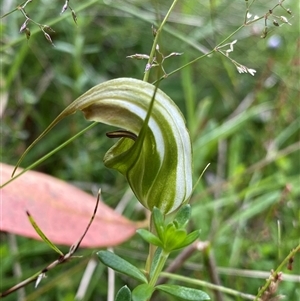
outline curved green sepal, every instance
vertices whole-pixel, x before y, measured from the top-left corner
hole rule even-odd
[[[102,83],[92,88],[74,101],[61,113],[24,153],[17,166],[28,151],[61,120],[79,110],[83,112],[87,119],[111,125],[126,130],[128,134],[121,131],[116,134],[108,135],[112,137],[123,137],[105,154],[104,161],[106,166],[117,170],[125,176],[137,198],[145,207],[152,210],[155,205],[165,214],[169,213],[175,210],[185,201],[189,198],[192,191],[191,141],[181,112],[171,99],[163,92],[151,84],[133,78],[119,78]],[[150,106],[151,113],[149,121],[144,122]],[[155,102],[150,102],[155,95]]]
[[[99,258],[100,261],[105,265],[113,269],[114,270],[124,274],[144,283],[147,283],[147,279],[145,275],[137,268],[128,262],[117,255],[111,252],[107,251],[100,251],[96,253]]]
[[[197,301],[206,300],[210,300],[210,297],[204,292],[200,290],[181,286],[177,285],[170,285],[167,284],[163,285],[157,285],[156,289],[164,292],[176,297],[178,297],[184,300]]]
[[[174,224],[175,224],[177,228],[185,228],[187,224],[188,223],[191,216],[191,206],[188,204],[186,204],[181,207],[176,214],[175,218],[174,219]]]

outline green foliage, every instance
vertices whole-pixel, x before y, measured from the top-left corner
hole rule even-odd
[[[135,279],[145,283],[147,282],[147,280],[145,276],[141,271],[131,264],[117,255],[111,252],[107,251],[98,251],[97,254],[101,262],[107,266],[119,272],[129,276]]]
[[[101,262],[111,268],[144,283],[135,287],[132,292],[132,301],[146,301],[150,299],[155,289],[158,289],[171,294],[171,295],[183,298],[185,300],[197,300],[194,298],[201,298],[198,300],[209,300],[208,296],[201,291],[176,285],[170,286],[166,285],[156,286],[157,281],[162,271],[169,254],[173,251],[193,243],[199,237],[199,231],[195,231],[188,235],[187,234],[185,228],[191,216],[191,209],[190,205],[185,205],[180,208],[175,216],[173,221],[166,224],[163,220],[163,214],[158,208],[154,207],[152,212],[153,216],[153,222],[156,229],[159,229],[159,237],[144,229],[137,230],[144,240],[151,245],[158,246],[152,259],[151,258],[151,252],[149,255],[151,265],[150,270],[148,273],[149,277],[148,282],[142,272],[128,262],[111,252],[105,251],[99,251],[97,254]]]
[[[229,56],[257,71],[254,77],[248,74],[238,74],[235,65],[224,56],[215,53],[171,75],[160,83],[160,88],[171,97],[184,113],[192,139],[194,179],[198,178],[207,163],[212,163],[191,198],[192,210],[189,230],[201,229],[201,239],[210,241],[208,254],[198,251],[179,270],[195,279],[211,282],[214,277],[208,273],[210,265],[208,257],[213,255],[220,282],[224,286],[255,295],[270,273],[299,242],[299,170],[300,166],[299,153],[299,50],[297,44],[299,33],[297,26],[299,18],[298,1],[288,0],[282,3],[294,13],[291,17],[279,7],[274,10],[274,16],[287,16],[292,25],[280,23],[281,27],[273,26],[273,15],[266,20],[269,31],[265,39],[260,38],[265,26],[263,19],[244,27],[227,42],[239,39]],[[56,1],[33,2],[26,7],[28,14],[37,22],[51,26],[56,31],[51,35],[55,48],[48,42],[39,28],[30,23],[31,38],[27,41],[18,31],[25,20],[20,12],[15,12],[2,19],[0,27],[2,37],[1,52],[1,99],[4,110],[1,124],[2,138],[1,157],[4,162],[15,164],[25,149],[70,102],[93,86],[108,79],[127,76],[142,78],[146,61],[128,60],[124,57],[137,53],[149,54],[153,40],[150,26],[164,16],[172,1],[93,1],[82,4],[70,3],[78,16],[78,28],[69,12],[59,15],[61,9]],[[178,3],[162,34],[160,49],[161,53],[184,52],[182,56],[170,58],[164,62],[164,69],[170,73],[214,47],[244,23],[245,5],[243,1],[195,1],[185,0]],[[102,156],[112,144],[104,135],[112,128],[96,126],[36,168],[40,170],[76,184],[89,191],[101,185],[105,201],[115,208],[128,188],[126,181],[116,173],[103,167]],[[14,263],[20,263],[23,271],[20,281],[46,265],[53,254],[48,251],[49,246],[17,236],[17,250],[14,254],[7,234],[1,233],[0,251],[2,290],[15,284],[17,276],[12,272]],[[26,300],[61,300],[74,299],[86,262],[70,261],[64,268],[49,275],[36,290],[30,286],[26,287]],[[62,123],[25,158],[23,166],[27,166],[86,126],[86,121],[80,116],[74,115]],[[115,252],[139,267],[145,259],[148,249],[138,235],[130,242],[115,248]],[[296,275],[300,274],[297,254],[292,271],[282,268],[285,274],[278,288],[289,300],[299,300]],[[105,299],[107,294],[104,266],[99,265],[90,283],[88,291],[82,300]],[[264,16],[278,1],[245,1],[253,3],[249,12],[253,15]],[[124,214],[133,220],[142,219],[144,214],[135,206],[136,200],[131,196]],[[129,280],[117,277],[115,287],[123,287]],[[91,250],[79,250],[84,257],[90,257]],[[214,291],[207,289],[208,294],[215,300]],[[11,295],[6,300],[16,300],[16,295]],[[166,295],[166,300],[175,300],[175,297]],[[150,73],[150,81],[157,79]],[[262,277],[257,271],[265,271]],[[14,7],[5,8],[5,12]]]
[[[173,221],[168,223],[164,222],[162,213],[158,208],[154,207],[153,212],[153,220],[157,234],[157,236],[147,230],[143,229],[137,230],[137,233],[142,236],[144,240],[151,244],[162,248],[165,252],[169,253],[175,250],[180,249],[193,243],[199,236],[199,231],[197,230],[187,235],[185,228],[190,218],[191,212],[190,205],[183,205],[179,210]]]

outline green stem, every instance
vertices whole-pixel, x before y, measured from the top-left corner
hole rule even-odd
[[[149,284],[150,286],[154,287],[158,279],[162,272],[162,270],[170,253],[163,250],[164,251],[162,251],[155,269],[153,273],[153,277],[150,280]]]
[[[168,72],[168,76],[172,75],[177,72],[181,70],[186,67],[195,63],[199,60],[210,55],[215,52],[216,52],[219,47],[227,41],[239,31],[246,25],[243,24],[232,33],[223,40],[213,49],[207,53],[204,54],[191,61],[180,67],[176,69],[169,73]],[[166,77],[164,76],[161,77],[152,84],[154,84],[164,79]]]
[[[0,19],[2,19],[6,17],[14,12],[19,10],[19,8],[23,6],[26,2],[27,1],[24,2],[16,7],[16,8],[9,12],[1,16]]]
[[[218,46],[219,47],[226,42],[239,31],[246,25],[244,24],[243,24],[239,27],[233,32],[218,44],[214,49],[215,50],[217,50]]]
[[[248,300],[254,300],[256,296],[249,294],[243,293],[229,288],[209,283],[201,280],[195,279],[193,279],[189,277],[173,274],[172,273],[162,272],[161,275],[170,279],[172,279],[184,282],[191,284],[193,284],[204,287],[214,290],[222,292],[230,295]]]
[[[198,57],[195,59],[178,68],[167,74],[168,78],[171,74],[172,75],[186,67],[193,64],[199,60],[205,57],[210,55],[214,52],[216,51],[214,49],[212,50],[211,51],[207,53],[202,55],[203,56]],[[155,84],[160,81],[164,79],[166,77],[164,76],[161,77],[152,83]]]
[[[195,63],[201,59],[205,57],[207,57],[215,52],[219,52],[218,49],[221,46],[244,27],[254,22],[250,22],[246,24],[244,24],[239,27],[233,32],[218,44],[215,48],[208,52],[200,56],[193,60],[178,68],[167,74],[168,77],[178,72],[184,68]],[[154,84],[164,79],[165,77],[164,75],[157,80],[152,83]],[[260,18],[253,21],[256,21],[260,19],[264,17],[262,17]]]
[[[151,51],[149,56],[148,63],[149,65],[153,61],[155,54],[159,36],[166,22],[170,15],[178,0],[174,0],[168,11],[156,32],[153,43]],[[152,278],[150,280],[150,285],[154,286],[164,266],[165,262],[168,257],[169,253],[166,253],[162,252]],[[147,273],[150,275],[150,271],[153,260],[154,255],[156,248],[157,247],[151,244],[150,244],[149,248],[149,252],[145,268]],[[150,231],[151,233],[155,233],[155,229],[153,219],[152,213],[151,212],[150,223]],[[150,73],[150,69],[146,71],[143,78],[143,81],[147,81],[148,83]],[[159,70],[158,73],[159,75]]]
[[[296,255],[297,252],[300,252],[300,244],[292,250],[291,251],[281,263],[273,273],[273,275],[278,275],[278,273],[280,273],[284,266],[286,266],[291,259],[292,258]],[[265,284],[259,291],[257,295],[254,300],[255,301],[261,300],[259,298],[261,297],[268,288],[273,280],[272,277],[269,277],[269,279],[267,279]]]
[[[178,0],[174,0],[168,11],[158,29],[157,30],[155,35],[154,40],[151,51],[149,56],[148,63],[149,65],[152,62],[155,55],[156,48],[158,39],[161,31],[167,20],[171,12],[175,6]],[[144,81],[149,81],[150,69],[146,71],[145,72],[143,80]]]
[[[145,269],[148,275],[150,275],[151,265],[153,261],[154,255],[156,248],[157,247],[151,244],[149,246],[149,252],[147,260]],[[155,232],[155,228],[153,220],[153,215],[151,211],[150,221],[150,225],[149,228],[150,232],[154,234]]]
[[[25,172],[34,168],[43,162],[57,152],[74,140],[81,135],[98,124],[97,122],[93,122],[93,123],[75,135],[47,154],[29,166],[25,168],[18,174],[11,178],[6,182],[0,186],[0,188],[2,188],[6,186],[8,184],[13,181],[20,176],[25,173]]]

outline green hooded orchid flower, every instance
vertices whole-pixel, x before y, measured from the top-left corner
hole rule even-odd
[[[114,126],[123,130],[108,133],[109,137],[122,138],[104,155],[104,163],[107,167],[115,169],[122,173],[127,179],[132,190],[141,204],[150,210],[157,206],[165,215],[179,208],[181,204],[189,198],[192,191],[192,154],[190,137],[185,124],[183,116],[178,108],[166,94],[151,84],[140,80],[129,78],[119,78],[102,83],[92,88],[74,101],[56,118],[34,143],[44,136],[52,127],[65,117],[79,110],[83,112],[87,120],[95,121]]]

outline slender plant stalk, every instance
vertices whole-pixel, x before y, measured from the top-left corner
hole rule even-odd
[[[212,284],[208,282],[196,279],[192,279],[192,278],[175,274],[172,273],[162,272],[161,275],[167,278],[187,283],[196,285],[221,292],[225,293],[229,295],[242,298],[246,300],[254,300],[256,296],[249,294],[244,293],[222,286]]]
[[[292,258],[294,258],[297,252],[300,252],[300,244],[297,244],[299,245],[292,250],[290,252],[277,268],[273,273],[273,275],[277,275],[281,272],[285,265],[286,267],[288,263]],[[261,296],[266,292],[270,285],[273,280],[272,277],[269,277],[266,282],[264,286],[260,289],[257,295],[254,300],[255,301],[259,301]]]
[[[148,64],[151,64],[153,60],[155,55],[159,37],[162,30],[167,20],[176,4],[178,0],[174,0],[163,20],[160,25],[155,34],[153,43],[149,57],[148,62]],[[150,278],[150,283],[154,286],[164,265],[166,260],[168,256],[164,257],[165,256],[160,256],[159,263],[157,268],[158,268],[154,273],[154,278],[153,276],[151,280]],[[145,268],[147,273],[150,275],[150,272],[151,266],[156,248],[154,245],[150,244],[149,247],[149,252]],[[150,232],[154,234],[155,230],[152,213],[151,212],[150,220],[150,224],[149,228]],[[151,68],[147,69],[149,70],[146,70],[144,76],[142,80],[147,82],[149,79],[150,72]],[[160,74],[160,70],[158,70],[157,75],[158,73],[158,79]],[[161,259],[164,258],[164,260]],[[158,81],[157,84],[159,83]]]
[[[149,252],[146,263],[145,269],[147,274],[150,275],[151,264],[153,260],[154,256],[154,255],[156,248],[154,245],[150,244],[149,245]],[[155,229],[153,219],[153,215],[151,211],[150,216],[150,218],[149,223],[150,223],[149,227],[149,231],[154,234],[155,233]]]
[[[66,141],[56,148],[29,166],[25,168],[18,174],[9,179],[9,180],[0,186],[0,188],[2,188],[22,175],[29,170],[33,169],[34,168],[43,162],[57,152],[63,148],[77,138],[83,134],[87,131],[92,128],[98,124],[97,122],[93,122],[92,124],[88,126],[84,129],[75,135],[71,138]]]
[[[159,37],[162,30],[167,20],[176,4],[178,0],[174,0],[158,29],[156,30],[152,47],[149,57],[147,66],[150,66],[154,59],[156,53],[158,42]],[[163,269],[169,254],[163,250],[159,257],[158,262],[151,278],[148,284],[154,287]],[[150,244],[149,248],[149,252],[146,264],[146,271],[150,277],[151,266],[153,261],[154,255],[156,248],[154,245]],[[153,216],[151,213],[150,222],[150,232],[155,234],[155,229],[153,220]],[[145,72],[143,79],[143,81],[149,81],[149,77],[151,68],[148,68]],[[160,68],[157,73],[158,74],[157,78],[161,77],[160,76]],[[157,85],[160,81],[155,81]]]
[[[2,19],[15,12],[16,11],[18,11],[19,7],[22,6],[28,1],[25,1],[19,5],[18,6],[18,7],[17,7],[11,11],[10,11],[7,13],[1,16],[0,19]]]
[[[158,39],[163,28],[167,20],[176,4],[178,0],[174,0],[168,11],[158,29],[157,30],[155,35],[154,40],[151,51],[149,56],[148,63],[149,64],[151,64],[154,58],[156,50]],[[150,70],[151,70],[149,67],[149,69],[145,71],[144,77],[143,79],[144,81],[148,81],[149,80]]]

